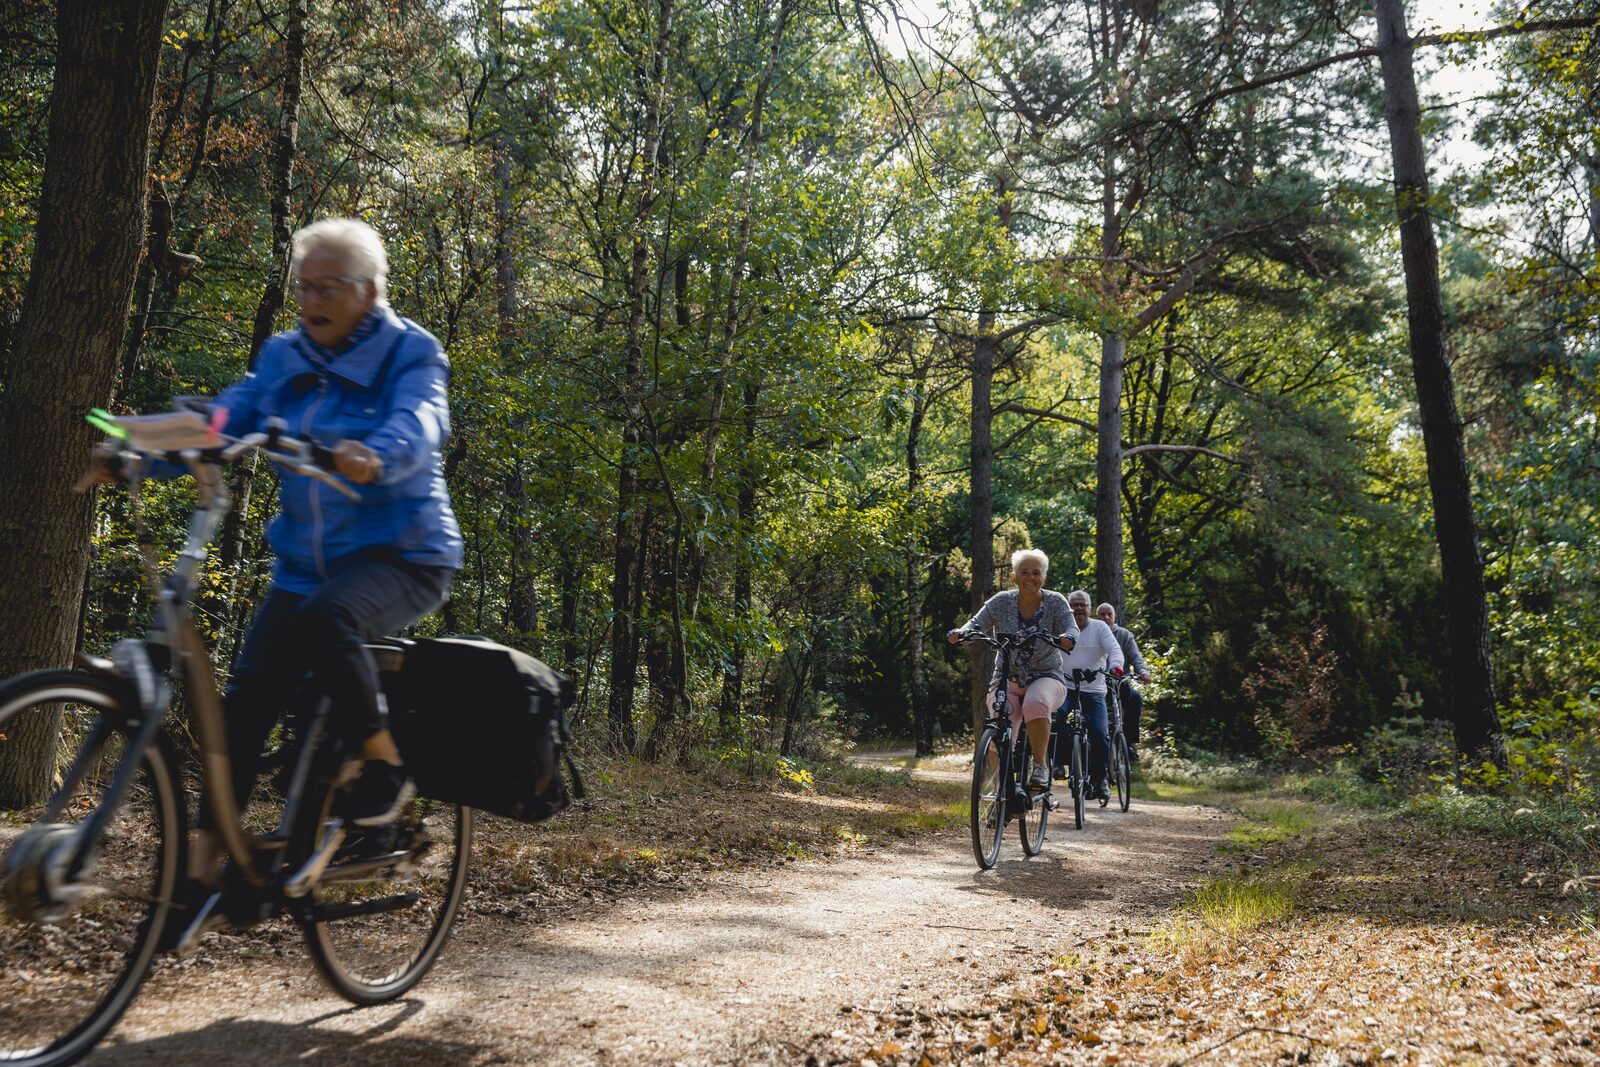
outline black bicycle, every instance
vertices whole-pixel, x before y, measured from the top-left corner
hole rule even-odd
[[[1109,754],[1111,775],[1115,783],[1120,811],[1127,813],[1131,803],[1131,757],[1124,730],[1123,710],[1121,704],[1121,684],[1127,680],[1127,675],[1121,671],[1103,670],[1107,685],[1108,722],[1111,750]]]
[[[1033,753],[1025,731],[1019,737],[1013,732],[1007,686],[1002,683],[996,690],[989,714],[979,734],[973,757],[970,821],[973,850],[980,869],[990,869],[997,860],[1006,822],[1017,820],[1024,853],[1031,857],[1043,850],[1049,815],[1055,804],[1049,789],[1037,794],[1026,787],[1040,758]],[[961,641],[980,641],[996,649],[1000,657],[999,678],[1009,678],[1012,654],[1034,640],[1054,642],[1053,636],[1032,628],[1009,634],[988,635],[974,631],[956,631]],[[1048,751],[1042,759],[1048,764]]]
[[[1087,767],[1088,745],[1086,725],[1077,698],[1077,689],[1069,689],[1067,701],[1052,718],[1059,726],[1059,741],[1054,742],[1052,751],[1058,753],[1065,747],[1067,753],[1066,766],[1066,780],[1073,805],[1074,829],[1083,829],[1085,808],[1089,790]]]
[[[326,470],[332,460],[314,444],[274,431],[224,439],[197,420],[187,426],[123,418],[104,424],[123,437],[119,453],[126,481],[136,487],[152,460],[182,464],[200,487],[185,546],[163,581],[152,627],[144,640],[122,640],[109,659],[80,658],[84,669],[37,671],[0,684],[0,740],[59,723],[77,752],[53,797],[38,808],[0,814],[0,1062],[27,1067],[56,1067],[84,1057],[124,1013],[161,950],[187,951],[219,925],[247,926],[286,912],[302,927],[314,965],[337,993],[359,1005],[391,1001],[415,985],[431,966],[450,932],[465,887],[474,822],[471,808],[425,799],[412,801],[392,826],[357,833],[336,814],[342,785],[360,763],[328,727],[328,701],[310,690],[295,719],[299,736],[280,774],[281,799],[251,806],[249,823],[236,805],[220,696],[190,606],[209,543],[230,503],[219,465],[256,449],[283,468],[352,491]],[[176,747],[165,725],[175,678],[181,678],[199,742],[201,786],[228,858],[222,887],[179,907],[187,844],[187,808]],[[381,665],[393,669],[405,650],[398,644],[373,646]]]

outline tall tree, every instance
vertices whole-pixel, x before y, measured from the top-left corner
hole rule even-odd
[[[24,670],[65,665],[73,647],[84,570],[88,564],[92,498],[71,492],[96,436],[82,418],[90,407],[106,403],[112,395],[146,228],[147,163],[152,110],[167,3],[163,0],[62,0],[57,9],[58,50],[35,250],[14,351],[6,363],[0,414],[0,499],[7,501],[0,523],[0,630],[0,677]],[[50,784],[60,723],[60,709],[40,709],[9,727],[0,755],[0,807],[13,807],[42,798]]]
[[[1382,71],[1406,289],[1411,357],[1424,443],[1445,598],[1450,667],[1446,674],[1457,746],[1462,753],[1503,764],[1505,759],[1496,709],[1494,677],[1488,650],[1488,625],[1483,566],[1460,417],[1447,344],[1447,327],[1440,285],[1438,253],[1429,204],[1429,183],[1423,144],[1411,38],[1407,32],[1402,0],[1373,0],[1378,23],[1377,45]]]
[[[612,605],[612,649],[609,720],[614,743],[631,750],[635,740],[633,703],[637,685],[640,632],[639,605],[643,560],[641,537],[644,527],[640,496],[640,465],[644,459],[645,316],[650,277],[650,222],[657,201],[656,172],[661,135],[675,0],[659,0],[656,13],[656,32],[648,66],[641,70],[638,84],[644,103],[640,173],[632,228],[627,297],[627,327],[621,388],[622,450],[618,465]]]

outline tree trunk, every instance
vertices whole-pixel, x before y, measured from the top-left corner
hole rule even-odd
[[[1589,197],[1588,206],[1588,213],[1590,229],[1590,251],[1597,264],[1600,264],[1600,145],[1597,145],[1595,151],[1586,161],[1585,172]]]
[[[513,381],[521,374],[517,340],[519,303],[513,236],[516,214],[511,161],[512,146],[505,126],[511,109],[506,94],[503,36],[504,30],[504,4],[496,3],[494,10],[494,39],[490,72],[494,120],[492,139],[492,168],[494,184],[494,252],[497,338],[502,371]],[[535,573],[535,543],[529,517],[528,496],[522,449],[512,449],[509,459],[505,530],[510,545],[507,594],[507,625],[537,651],[539,602]],[[514,418],[513,427],[519,436],[527,430],[528,418],[521,413]]]
[[[718,704],[719,729],[724,738],[736,738],[741,723],[746,655],[743,633],[750,620],[753,586],[753,566],[746,555],[736,561],[734,571],[732,616],[736,626]],[[757,497],[757,474],[752,457],[757,425],[757,409],[761,388],[748,380],[744,387],[745,460],[741,463],[740,484],[736,507],[736,537],[740,543],[747,543],[753,526]]]
[[[971,592],[969,605],[973,613],[980,609],[993,592],[993,459],[991,398],[995,354],[999,347],[994,337],[994,313],[986,311],[979,314],[979,336],[974,347],[971,394],[969,527],[971,543]],[[989,674],[987,646],[972,642],[968,647],[969,671],[969,713],[976,731],[984,720]]]
[[[64,0],[57,7],[58,50],[34,254],[14,349],[7,362],[0,422],[0,501],[0,620],[0,677],[26,670],[64,666],[71,653],[90,541],[93,497],[71,492],[97,434],[82,419],[88,408],[110,401],[128,321],[131,295],[145,240],[148,149],[166,3],[160,0]],[[60,709],[43,709],[7,724],[6,741],[0,748],[0,809],[42,800],[52,782]]]
[[[777,18],[769,41],[767,60],[752,103],[749,133],[742,161],[743,176],[739,199],[739,232],[731,268],[722,335],[716,359],[717,373],[708,415],[702,471],[702,499],[709,502],[714,496],[722,416],[733,364],[739,314],[741,285],[747,263],[753,225],[752,205],[756,166],[763,133],[762,123],[766,99],[778,65],[785,31],[791,12],[792,0],[780,0]],[[692,619],[696,615],[705,566],[704,529],[711,515],[708,502],[700,506],[697,518],[700,528],[690,548],[690,573],[687,614]]]
[[[974,614],[994,591],[993,502],[992,383],[999,342],[995,335],[996,314],[990,310],[981,310],[978,317],[978,338],[973,348],[970,448],[970,529],[973,571],[970,606]],[[985,720],[990,658],[987,647],[976,643],[969,645],[969,713],[976,732]],[[998,227],[1009,233],[1013,213],[1006,177],[1001,177],[995,185]]]
[[[580,653],[577,630],[578,620],[580,567],[569,550],[563,553],[560,574],[560,602],[559,606],[561,635],[562,671],[575,677]]]
[[[638,512],[640,448],[643,427],[644,305],[650,278],[648,220],[654,207],[657,152],[660,137],[667,53],[670,43],[674,0],[658,0],[657,33],[651,65],[641,162],[640,190],[633,226],[628,298],[629,304],[622,402],[622,439],[618,467],[618,495],[615,529],[612,654],[608,716],[613,743],[631,752],[635,742],[633,706],[637,683],[639,634],[638,597],[634,572],[640,561]]]
[[[1493,671],[1488,649],[1485,585],[1461,421],[1457,407],[1446,341],[1446,322],[1440,286],[1437,246],[1428,207],[1429,191],[1411,44],[1406,28],[1402,0],[1374,0],[1393,164],[1402,259],[1406,283],[1411,354],[1428,469],[1446,605],[1450,666],[1446,674],[1456,742],[1462,754],[1504,765],[1505,754],[1496,713]]]
[[[251,369],[262,345],[270,336],[278,312],[283,308],[287,289],[291,243],[290,207],[303,87],[307,0],[289,0],[286,11],[285,68],[279,123],[274,140],[272,219],[273,247],[268,279],[254,317],[250,355]]]
[[[917,756],[933,755],[932,726],[924,661],[922,612],[924,591],[921,580],[923,557],[920,534],[914,530],[906,539],[906,596],[910,718],[913,726]],[[926,391],[926,366],[919,366],[914,381],[915,391],[906,444],[907,472],[907,494],[911,515],[920,515],[922,511],[920,457],[920,436],[928,402]]]
[[[205,162],[214,123],[215,100],[221,52],[229,36],[220,30],[230,5],[208,0],[203,32],[207,45],[207,65],[198,112],[194,146],[176,200],[169,203],[163,181],[151,178],[150,230],[151,236],[137,282],[134,316],[128,335],[118,393],[125,396],[134,384],[152,312],[157,301],[157,281],[167,276],[162,288],[165,304],[169,307],[182,275],[169,264],[169,246],[176,219],[184,215],[190,191]],[[152,168],[161,169],[167,140],[184,106],[189,65],[193,54],[186,51],[180,91],[172,107],[152,162]]]
[[[286,9],[285,70],[279,121],[274,143],[271,213],[273,243],[268,276],[254,317],[248,367],[253,369],[259,350],[272,333],[272,327],[285,302],[291,251],[291,203],[303,88],[307,0],[293,0]],[[253,452],[245,461],[234,464],[230,477],[230,492],[233,503],[225,517],[219,536],[219,564],[226,570],[237,570],[242,561],[242,548],[257,466],[257,457]],[[229,582],[229,599],[236,594],[238,577],[236,572]]]
[[[1094,601],[1112,603],[1120,618],[1124,613],[1124,580],[1121,502],[1122,488],[1122,395],[1127,340],[1118,333],[1102,333],[1097,420],[1095,568]],[[1108,148],[1103,164],[1102,189],[1102,274],[1103,298],[1110,304],[1117,294],[1116,262],[1121,236],[1114,153]]]

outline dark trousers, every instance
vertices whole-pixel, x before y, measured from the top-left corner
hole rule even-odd
[[[1065,727],[1065,720],[1068,708],[1073,700],[1078,700],[1088,735],[1089,745],[1089,781],[1096,785],[1106,779],[1109,744],[1108,711],[1104,694],[1069,690],[1068,700],[1056,713],[1057,763],[1067,765],[1070,755],[1070,737]]]
[[[411,565],[385,553],[362,556],[336,566],[329,580],[307,596],[273,588],[257,612],[236,662],[223,700],[236,798],[241,807],[246,801],[259,771],[260,755],[266,739],[308,672],[315,673],[317,691],[330,697],[332,729],[355,745],[388,727],[376,663],[364,643],[393,632],[433,611],[444,601],[453,571],[446,568]],[[213,825],[209,805],[202,805],[198,823],[204,828]]]
[[[1124,735],[1130,746],[1135,746],[1138,742],[1143,705],[1142,695],[1136,685],[1130,680],[1125,680],[1121,683],[1120,696],[1123,712],[1123,721]]]

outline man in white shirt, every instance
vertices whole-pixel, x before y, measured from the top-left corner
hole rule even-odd
[[[1118,625],[1114,605],[1103,603],[1096,608],[1096,617],[1110,628],[1124,654],[1126,675],[1122,681],[1119,691],[1124,712],[1124,732],[1132,762],[1138,763],[1137,750],[1143,706],[1143,695],[1133,681],[1145,684],[1151,682],[1151,674],[1134,637],[1129,629]]]
[[[1085,590],[1077,590],[1068,595],[1068,604],[1080,632],[1075,647],[1063,657],[1063,670],[1068,680],[1070,701],[1076,689],[1090,741],[1089,777],[1094,795],[1100,800],[1108,800],[1110,795],[1107,773],[1109,742],[1105,677],[1097,672],[1103,669],[1120,670],[1125,666],[1123,652],[1110,628],[1103,622],[1090,616],[1090,596]],[[1057,775],[1062,777],[1065,748],[1057,748]],[[1064,704],[1057,714],[1064,717],[1066,709]],[[1064,741],[1064,731],[1057,731]]]

